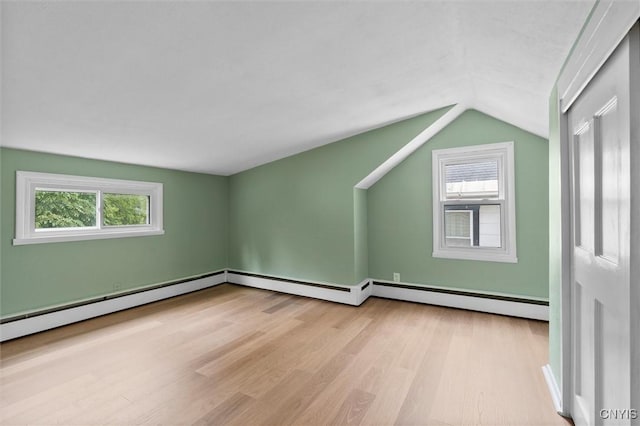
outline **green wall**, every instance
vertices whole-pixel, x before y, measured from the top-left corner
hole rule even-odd
[[[261,274],[354,285],[366,278],[391,279],[393,272],[400,272],[402,281],[542,298],[548,297],[549,259],[548,219],[548,148],[545,140],[476,111],[467,111],[368,190],[353,189],[358,182],[451,108],[447,107],[226,177],[184,172],[1,148],[0,246],[1,254],[0,291],[2,316],[109,294],[117,289],[126,290],[209,272],[227,267]],[[437,259],[431,258],[431,149],[515,140],[518,264]],[[160,182],[164,183],[164,235],[143,237],[14,246],[15,170],[22,170]]]
[[[548,149],[546,140],[476,111],[467,111],[367,191],[353,188],[356,183],[446,111],[440,110],[366,133],[237,174],[230,178],[230,238],[229,267],[255,273],[344,284],[356,284],[368,277],[391,280],[393,272],[400,272],[402,281],[546,299],[548,295]],[[518,264],[438,259],[432,258],[431,185],[431,149],[499,142],[515,141]]]
[[[1,254],[0,291],[0,315],[4,317],[13,314],[113,293],[116,284],[125,290],[182,278],[225,268],[227,264],[228,220],[228,178],[216,176],[115,163],[1,148],[0,243]],[[159,182],[164,184],[164,236],[153,236],[13,246],[15,209],[15,170],[32,171]]]
[[[417,135],[448,110],[448,107],[355,136],[237,174],[230,177],[230,229],[229,268],[270,275],[351,285],[356,284],[366,277],[366,260],[362,244],[366,243],[366,232],[363,228],[363,194],[354,193],[354,186],[380,164]]]
[[[400,272],[402,282],[453,287],[484,292],[495,292],[535,298],[548,298],[548,149],[546,140],[501,121],[474,110],[468,110],[368,190],[369,275],[373,278],[391,280],[393,272]],[[438,149],[500,142],[514,141],[516,201],[517,264],[432,258],[432,181],[431,150]]]

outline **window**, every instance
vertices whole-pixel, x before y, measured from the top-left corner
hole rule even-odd
[[[513,142],[500,143],[448,149],[432,150],[433,174],[433,257],[465,259],[516,263],[515,202]]]
[[[16,174],[16,234],[13,245],[81,240],[125,237],[164,234],[162,219],[163,198],[163,184],[157,183],[75,176],[19,171]]]

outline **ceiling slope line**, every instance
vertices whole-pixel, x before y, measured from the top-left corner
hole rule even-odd
[[[368,189],[409,156],[432,138],[456,119],[465,111],[468,109],[467,105],[460,103],[454,106],[414,138],[381,164],[362,180],[355,185],[355,188],[362,189]]]

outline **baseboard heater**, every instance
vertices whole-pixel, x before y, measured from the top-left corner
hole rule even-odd
[[[9,316],[0,319],[0,342],[92,318],[192,292],[226,282],[226,269],[213,272],[134,289],[43,309]]]
[[[292,278],[279,277],[234,270],[218,271],[131,290],[35,311],[13,315],[0,319],[0,342],[142,305],[192,292],[227,282],[233,284],[270,290],[356,306],[362,305],[369,297],[377,297],[519,317],[548,321],[549,311],[548,301],[543,299],[523,298],[507,295],[482,293],[464,290],[367,279],[353,286],[297,280]]]
[[[315,298],[358,306],[371,297],[376,297],[464,309],[539,320],[548,321],[548,300],[469,291],[461,289],[455,289],[368,279],[355,286],[341,286],[332,284],[318,283],[232,270],[228,270],[227,278],[229,283]]]
[[[428,287],[416,285],[396,283],[381,281],[374,281],[371,282],[376,286],[390,287],[437,293],[441,293],[453,295],[467,296],[471,297],[514,302],[532,304],[537,305],[548,306],[549,302],[546,300],[522,298],[511,296],[495,294],[467,291],[456,289],[452,289],[433,287]]]
[[[237,275],[245,277],[250,277],[295,284],[328,289],[345,292],[351,292],[351,286],[338,286],[333,284],[317,283],[307,281],[303,281],[290,278],[285,278],[273,276],[252,273],[244,272],[245,271],[228,270],[229,274]]]
[[[365,299],[361,286],[351,286],[309,281],[304,281],[291,278],[272,276],[236,270],[227,270],[227,282],[233,284],[269,290],[341,303],[357,306],[361,304]]]
[[[476,292],[459,289],[453,289],[441,287],[426,286],[377,280],[372,280],[373,287],[372,296],[442,306],[517,317],[547,321],[549,316],[549,303],[547,299],[528,298],[506,295]]]

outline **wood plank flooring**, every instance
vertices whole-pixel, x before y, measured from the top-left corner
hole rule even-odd
[[[366,425],[567,425],[571,423],[555,414],[540,367],[547,363],[547,324],[543,322],[374,298],[356,307],[225,284],[217,287],[0,344],[0,424],[126,425],[143,424],[168,425],[319,425],[323,424]]]

